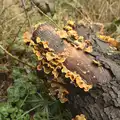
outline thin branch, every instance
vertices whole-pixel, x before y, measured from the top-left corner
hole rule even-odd
[[[19,119],[24,117],[25,115],[38,108],[42,105],[40,104],[38,104],[38,105],[29,110],[25,112],[19,117],[18,118],[17,120],[19,120]]]
[[[92,21],[88,14],[87,13],[80,4],[80,9],[79,9],[75,6],[70,3],[66,3],[69,5],[73,8],[81,15],[82,15],[85,20],[89,23],[93,22]]]
[[[25,14],[22,12],[19,14],[18,14],[14,17],[9,20],[4,22],[5,21],[2,21],[6,24],[7,24],[15,19],[20,16],[21,16]]]
[[[28,24],[31,30],[31,34],[33,32],[32,29],[32,27],[30,19],[27,11],[26,12],[26,8],[25,1],[23,0],[21,0],[22,6],[23,6],[26,17],[26,18],[28,22]]]
[[[19,2],[15,2],[14,4],[11,4],[5,8],[4,5],[4,1],[6,0],[3,0],[2,3],[2,7],[0,12],[0,16],[8,9],[14,5],[15,5]]]
[[[54,22],[54,24],[58,29],[62,29],[55,23],[55,21],[46,14],[39,8],[35,5],[33,1],[31,1],[34,6],[38,9],[38,11],[51,21],[53,24]]]
[[[25,24],[26,21],[24,21],[20,27],[18,31],[13,40],[7,48],[7,51],[9,51],[9,50],[12,46],[14,42],[15,42],[18,35],[21,31],[21,29],[22,29],[24,24]]]
[[[3,13],[4,9],[4,0],[3,0],[1,4],[2,4],[2,9],[1,7],[0,15]]]
[[[20,62],[21,63],[26,65],[32,68],[33,69],[35,69],[35,67],[23,61],[22,61],[15,56],[14,56],[10,53],[1,45],[0,44],[0,48],[8,55],[14,59]]]

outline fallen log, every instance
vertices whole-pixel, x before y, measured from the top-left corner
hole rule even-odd
[[[32,39],[28,39],[26,34],[24,37],[25,42],[33,47],[33,52],[37,55],[38,59],[38,64],[37,68],[39,76],[43,76],[49,80],[51,85],[50,90],[50,95],[56,95],[57,99],[58,97],[66,106],[71,112],[74,119],[76,115],[84,114],[87,120],[120,120],[120,54],[118,51],[120,43],[113,39],[111,41],[111,38],[103,36],[99,34],[90,26],[86,26],[82,24],[76,24],[70,20],[65,27],[61,31],[57,30],[50,25],[46,24],[39,25],[34,31],[31,38]]]

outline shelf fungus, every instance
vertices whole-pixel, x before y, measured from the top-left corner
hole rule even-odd
[[[49,83],[51,83],[50,94],[55,95],[59,98],[62,103],[66,102],[67,100],[66,95],[70,93],[69,92],[64,86],[68,84],[72,84],[76,87],[78,87],[86,92],[87,92],[92,88],[94,84],[101,82],[106,82],[110,77],[109,73],[106,71],[102,71],[102,65],[101,68],[93,65],[93,61],[96,65],[97,64],[93,57],[85,53],[91,53],[92,51],[92,45],[90,41],[91,40],[85,40],[83,36],[79,36],[76,30],[75,29],[76,26],[74,22],[70,21],[68,21],[67,25],[64,27],[62,31],[56,30],[50,25],[45,23],[46,24],[37,25],[37,27],[35,27],[35,31],[30,35],[27,31],[24,35],[24,42],[32,47],[34,53],[37,57],[38,61],[37,70],[40,71],[44,71],[44,73],[49,76],[48,77],[52,78]],[[103,73],[106,72],[105,74]]]
[[[85,115],[81,114],[82,115],[76,115],[76,117],[71,120],[86,120]]]
[[[118,48],[116,49],[120,50],[120,42],[115,39],[110,37],[111,36],[99,35],[98,34],[98,38],[101,38],[99,39],[107,43],[108,43],[112,46]]]

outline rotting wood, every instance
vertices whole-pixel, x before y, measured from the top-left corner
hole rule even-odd
[[[32,35],[32,40],[34,41],[33,45],[37,43],[36,38],[40,38],[45,49],[45,42],[47,42],[47,48],[50,49],[50,48],[54,51],[53,53],[58,55],[62,55],[66,58],[64,59],[66,60],[61,63],[72,73],[72,76],[68,77],[63,77],[62,73],[59,70],[60,74],[58,74],[57,79],[53,79],[54,83],[52,83],[52,87],[56,87],[53,90],[57,89],[59,99],[62,96],[63,99],[68,102],[65,103],[66,107],[70,110],[73,116],[74,117],[80,114],[84,114],[87,120],[119,120],[120,116],[120,65],[120,53],[118,52],[115,57],[117,61],[113,61],[114,57],[114,53],[118,50],[113,51],[112,53],[111,50],[110,45],[99,38],[96,33],[91,27],[83,25],[78,25],[71,22],[69,22],[67,27],[66,25],[64,29],[63,35],[59,34],[58,33],[53,27],[47,24],[45,24],[39,25]],[[75,77],[73,73],[77,73],[82,79],[86,84],[92,84],[90,85],[94,86],[86,91],[80,88],[85,88],[80,86],[79,87],[79,83],[77,83],[77,79],[74,83]],[[86,53],[85,49],[90,47],[91,45],[93,50],[89,49]],[[82,41],[78,42],[78,40],[82,35],[83,39]],[[53,76],[49,77],[51,74],[51,70],[48,75],[49,80]],[[39,68],[40,72],[44,69]],[[27,40],[30,44],[32,43],[31,41]],[[66,94],[63,98],[63,94],[64,93]],[[66,38],[66,31],[68,36]],[[77,39],[77,44],[75,44]],[[69,76],[67,72],[66,74],[68,76]],[[67,100],[64,98],[65,97],[67,98]],[[42,62],[40,62],[39,67],[41,63]],[[55,83],[59,83],[59,85],[57,84]],[[38,54],[35,55],[39,56]],[[45,73],[45,68],[44,71]]]

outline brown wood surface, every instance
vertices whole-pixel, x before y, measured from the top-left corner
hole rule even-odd
[[[74,47],[67,41],[66,40],[62,40],[56,33],[56,32],[54,28],[47,24],[44,24],[39,26],[37,30],[33,32],[32,40],[35,41],[36,37],[40,37],[43,41],[48,41],[50,47],[56,51],[54,52],[58,54],[67,51],[68,55],[69,55],[64,63],[64,64],[69,70],[74,71],[75,71],[82,76],[87,83],[89,83],[93,84],[93,88],[88,92],[85,92],[81,89],[69,83],[65,86],[69,92],[67,96],[68,100],[65,104],[68,110],[69,109],[70,110],[73,116],[74,117],[79,114],[83,114],[86,116],[87,120],[120,120],[120,52],[109,54],[108,53],[109,44],[102,41],[97,37],[95,32],[91,28],[83,26],[84,25],[76,25],[75,30],[77,31],[78,35],[82,35],[85,39],[89,39],[92,43],[93,48],[93,52],[89,54],[87,54],[80,50],[78,50]],[[97,66],[91,64],[93,59],[95,59],[98,58],[102,65],[101,67],[95,67]],[[85,74],[84,72],[87,72],[88,70],[89,72]]]

